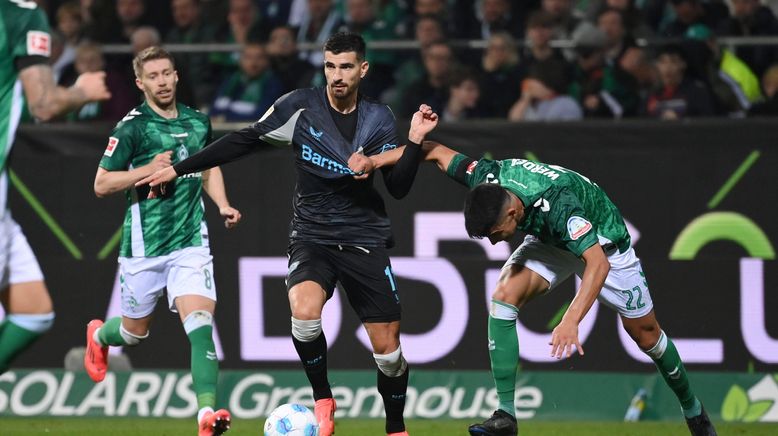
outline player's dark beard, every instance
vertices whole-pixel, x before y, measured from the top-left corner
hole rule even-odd
[[[332,91],[331,93],[334,98],[341,100],[348,99],[353,93],[353,88],[352,88],[347,85],[345,89],[342,94],[336,94],[335,90],[335,86],[338,85],[343,84],[342,80],[337,82],[333,82],[330,86]]]

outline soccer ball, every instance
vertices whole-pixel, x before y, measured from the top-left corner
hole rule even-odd
[[[291,403],[293,404],[283,404],[271,412],[266,421],[264,427],[264,436],[318,436],[319,432],[319,427],[313,412],[303,405]]]

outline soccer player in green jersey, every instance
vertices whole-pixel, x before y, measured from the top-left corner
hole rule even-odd
[[[519,345],[516,327],[519,310],[532,299],[549,291],[573,274],[581,277],[580,289],[552,334],[550,355],[560,358],[571,356],[575,348],[581,356],[585,353],[578,339],[578,326],[596,299],[619,313],[625,329],[638,346],[654,361],[659,372],[678,398],[692,435],[716,435],[715,430],[700,402],[691,389],[684,365],[672,341],[661,328],[656,319],[646,279],[639,260],[630,244],[630,237],[619,210],[598,185],[586,177],[566,168],[522,159],[491,160],[485,159],[475,160],[438,143],[425,141],[423,148],[426,160],[435,162],[449,177],[471,188],[464,205],[466,231],[471,238],[488,238],[493,244],[508,240],[519,230],[526,234],[525,239],[505,263],[492,296],[488,325],[488,341],[492,372],[499,400],[499,409],[486,421],[470,426],[469,433],[475,436],[517,435],[514,396],[519,357]],[[391,165],[403,150],[397,150],[368,158],[355,155],[349,163],[351,170],[368,173],[379,167]]]
[[[207,116],[176,101],[176,84],[178,80],[172,56],[160,47],[150,47],[137,55],[133,61],[137,87],[144,93],[145,102],[128,113],[114,128],[96,174],[94,189],[98,197],[125,191],[127,202],[119,259],[122,315],[105,321],[93,320],[87,326],[85,366],[90,377],[98,383],[106,376],[108,346],[135,346],[148,336],[154,306],[166,289],[169,310],[178,312],[191,345],[191,374],[199,408],[198,419],[200,436],[221,434],[229,429],[231,415],[223,409],[214,412],[218,364],[213,338],[213,316],[216,300],[212,263],[201,195],[204,190],[217,206],[227,228],[235,226],[241,219],[241,212],[231,207],[226,194],[222,173],[218,167],[181,178],[153,199],[147,198],[148,188],[134,188],[137,181],[198,151],[211,140],[211,125]]]
[[[77,108],[87,102],[107,99],[110,95],[105,86],[103,72],[80,75],[74,86],[67,88],[58,87],[54,81],[52,69],[48,63],[51,49],[51,38],[45,14],[34,1],[0,0],[0,299],[7,315],[0,325],[0,373],[5,372],[16,357],[52,326],[54,319],[53,305],[36,258],[19,225],[15,222],[7,208],[8,158],[26,99],[31,114],[39,121],[47,121],[58,115]]]

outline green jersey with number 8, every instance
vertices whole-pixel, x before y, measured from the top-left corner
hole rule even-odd
[[[197,246],[208,246],[208,234],[204,216],[204,204],[202,200],[202,173],[194,173],[178,178],[166,186],[165,194],[157,198],[147,199],[148,186],[126,190],[127,208],[124,220],[120,253],[120,257],[147,257],[165,255],[180,249]],[[151,162],[157,154],[172,151],[172,160],[174,164],[197,152],[211,140],[211,125],[207,116],[182,104],[177,104],[178,118],[164,119],[144,103],[128,113],[113,130],[99,166],[109,171],[124,171],[143,166]]]
[[[604,245],[614,243],[622,253],[629,249],[630,237],[620,212],[600,187],[586,177],[566,168],[522,159],[490,160],[486,159],[474,160],[458,153],[448,166],[447,174],[453,178],[459,165],[467,165],[465,172],[465,182],[471,188],[482,183],[497,183],[518,197],[524,205],[525,217],[519,225],[520,230],[538,237],[545,243],[567,250],[580,257],[586,249],[597,243]]]

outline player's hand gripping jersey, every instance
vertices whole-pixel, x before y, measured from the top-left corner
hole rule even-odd
[[[620,212],[599,186],[584,176],[565,168],[522,159],[490,160],[475,160],[458,153],[452,160],[447,170],[448,175],[472,188],[480,183],[497,183],[517,196],[525,206],[525,217],[519,225],[520,230],[538,237],[545,243],[567,250],[580,257],[585,250],[598,242],[604,246],[613,242],[622,254],[630,247],[630,238]]]
[[[290,146],[295,156],[297,180],[293,202],[294,213],[290,230],[290,239],[326,244],[339,244],[369,247],[391,246],[393,242],[389,221],[382,198],[374,187],[372,180],[354,180],[354,174],[348,167],[347,162],[352,153],[361,152],[369,156],[397,147],[398,141],[394,117],[388,106],[360,97],[356,109],[356,130],[352,141],[345,139],[334,121],[324,87],[294,90],[279,99],[259,121],[246,128],[226,135],[182,165],[175,165],[176,174],[183,174],[232,161],[257,149],[264,143],[281,147]],[[383,173],[388,186],[387,173]]]
[[[166,188],[165,195],[148,200],[148,186],[127,189],[127,208],[123,226],[120,257],[147,257],[164,255],[183,248],[197,246],[208,246],[208,233],[204,218],[204,205],[202,199],[202,173],[194,173],[177,179]],[[114,128],[99,166],[109,171],[123,171],[147,165],[158,154],[171,150],[173,163],[179,162],[198,151],[211,140],[211,125],[207,116],[182,104],[177,104],[178,118],[166,119],[155,113],[147,104],[143,103],[129,112]]]

